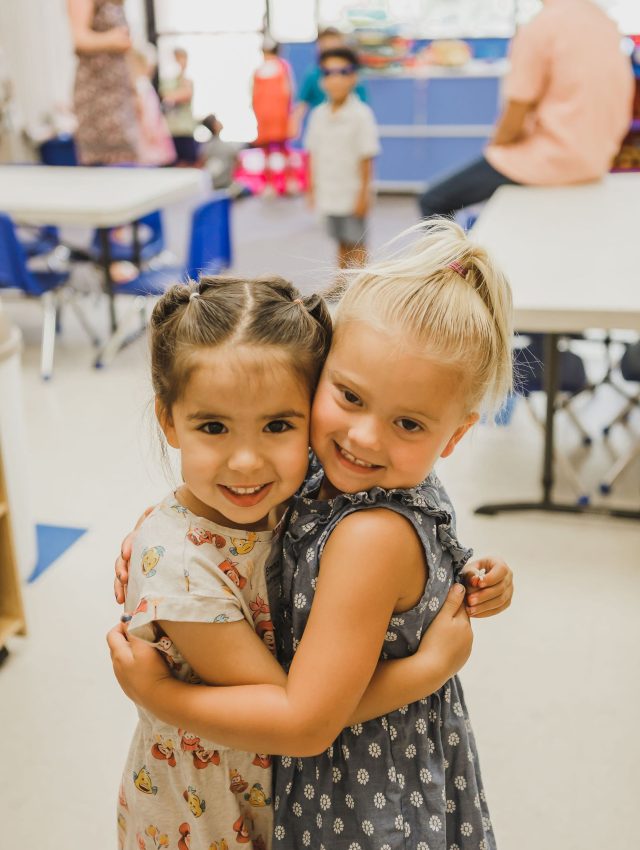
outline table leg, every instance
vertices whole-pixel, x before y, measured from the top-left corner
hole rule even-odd
[[[110,272],[111,256],[109,241],[109,230],[100,229],[101,252],[105,276],[105,287],[110,299],[111,335],[99,352],[94,363],[96,368],[102,368],[108,365],[119,351],[139,338],[146,330],[146,300],[143,296],[135,298],[134,303],[139,311],[141,319],[139,328],[130,334],[127,330],[128,322],[128,314],[122,317],[118,325],[115,307],[114,287]],[[140,272],[141,258],[141,247],[139,229],[139,220],[131,223],[132,231],[132,260]]]
[[[111,256],[109,238],[109,230],[105,228],[99,228],[99,234],[101,249],[101,258],[104,274],[104,285],[105,291],[109,300],[109,306],[111,331],[115,332],[117,328],[117,318],[115,306],[115,300],[110,268],[111,266]]]
[[[133,249],[132,260],[133,264],[140,270],[141,262],[141,248],[139,228],[140,222],[137,220],[132,223],[132,232],[133,236],[132,245]]]
[[[544,368],[546,399],[545,433],[542,475],[542,497],[540,501],[499,503],[483,505],[475,509],[475,514],[492,516],[500,513],[530,511],[541,511],[563,513],[583,513],[629,519],[640,519],[640,511],[635,511],[605,507],[555,502],[553,498],[554,477],[553,472],[554,428],[555,401],[558,383],[559,364],[558,347],[559,334],[549,333],[545,335],[544,352]]]
[[[544,339],[544,379],[546,399],[545,437],[544,446],[542,484],[543,500],[544,505],[552,505],[553,475],[554,416],[556,405],[556,396],[558,384],[558,370],[559,362],[557,345],[558,341],[558,334],[547,333]]]

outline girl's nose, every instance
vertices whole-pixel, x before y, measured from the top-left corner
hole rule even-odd
[[[371,416],[360,416],[357,421],[349,430],[349,438],[353,441],[354,445],[358,445],[364,448],[378,451],[381,447],[381,437],[379,424],[375,418]]]
[[[244,447],[233,452],[228,461],[228,468],[236,472],[247,473],[261,469],[264,464],[262,457],[258,452],[248,447]],[[260,483],[258,482],[250,482],[253,483]]]

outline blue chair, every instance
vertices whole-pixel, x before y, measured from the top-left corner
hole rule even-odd
[[[579,432],[584,445],[591,445],[592,438],[575,414],[571,406],[575,398],[591,388],[582,359],[571,350],[558,351],[558,381],[555,410],[564,412]],[[536,423],[544,428],[546,423],[538,416],[531,402],[531,396],[536,393],[545,392],[543,334],[526,334],[530,342],[514,352],[515,371],[515,391],[525,399],[529,410]],[[589,499],[568,458],[556,450],[556,459],[564,468],[566,475],[577,494],[579,504],[589,504]]]
[[[61,166],[76,166],[78,163],[76,151],[73,137],[69,135],[60,135],[44,142],[40,147],[39,151],[41,162],[46,165]]]
[[[41,356],[41,375],[46,381],[52,376],[56,330],[60,309],[64,300],[73,308],[81,324],[95,345],[100,344],[98,339],[73,295],[66,285],[70,275],[69,269],[56,267],[55,263],[40,262],[43,268],[30,267],[23,247],[17,237],[13,223],[9,216],[0,212],[0,289],[11,289],[20,291],[26,296],[40,299],[44,311]]]
[[[95,363],[96,369],[105,366],[119,350],[140,336],[146,329],[146,304],[148,298],[161,296],[171,285],[201,276],[218,274],[230,266],[232,261],[230,218],[231,201],[227,193],[219,192],[196,208],[192,215],[191,229],[187,262],[185,266],[155,266],[152,260],[136,279],[113,286],[113,294],[131,296],[135,299],[130,313],[138,313],[141,325],[133,332],[128,331],[128,316],[118,323],[118,327],[99,354]]]
[[[627,453],[620,456],[600,485],[600,492],[606,495],[610,493],[615,483],[625,470],[640,454],[640,438],[635,443]],[[628,345],[619,365],[620,372],[625,381],[640,384],[640,341],[633,344]],[[634,408],[640,408],[640,391],[634,396],[628,397],[628,402],[615,419],[603,431],[606,437],[614,425],[621,423],[625,424]]]
[[[126,261],[135,262],[137,258],[141,261],[147,261],[163,251],[165,247],[161,211],[155,211],[140,219],[137,224],[146,230],[146,237],[144,233],[139,246],[139,259],[135,255],[136,251],[133,241],[124,243],[120,242],[113,238],[113,231],[109,231],[109,249],[111,261]],[[89,253],[92,259],[99,262],[102,258],[102,247],[100,231],[96,230],[93,236]]]
[[[58,228],[53,226],[47,226],[43,227],[20,227],[16,229],[16,234],[28,258],[48,254],[55,250],[60,245]]]

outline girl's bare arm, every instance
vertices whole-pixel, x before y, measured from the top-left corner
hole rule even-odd
[[[254,685],[224,688],[191,687],[165,676],[138,677],[124,689],[163,721],[187,727],[202,735],[240,750],[307,755],[323,750],[351,720],[374,672],[391,614],[407,584],[425,571],[420,542],[406,520],[387,510],[372,510],[351,515],[339,524],[325,547],[319,581],[308,624],[285,685]],[[116,656],[113,662],[118,675],[118,660]]]

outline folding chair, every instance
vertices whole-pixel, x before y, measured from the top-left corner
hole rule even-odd
[[[165,246],[162,219],[160,211],[155,211],[142,218],[130,226],[131,238],[123,241],[117,238],[118,231],[128,235],[128,228],[117,228],[109,230],[109,255],[112,261],[128,261],[136,263],[149,260],[163,251]],[[103,231],[95,230],[89,252],[91,258],[96,262],[100,262],[103,254]]]
[[[217,274],[231,265],[232,257],[230,225],[230,199],[226,193],[219,193],[195,209],[192,215],[191,231],[187,263],[183,266],[168,266],[154,268],[152,263],[133,280],[114,286],[115,295],[133,296],[133,305],[128,314],[119,322],[116,330],[99,353],[95,363],[96,369],[106,366],[118,351],[140,336],[146,329],[146,299],[159,297],[173,284],[189,279],[197,279],[200,274]],[[139,327],[132,333],[129,329],[129,317],[133,314],[138,314],[140,321]]]
[[[627,453],[623,454],[616,462],[600,485],[600,492],[606,495],[610,493],[615,483],[622,474],[640,454],[640,437]],[[628,345],[620,362],[620,371],[625,381],[640,383],[640,341],[633,344]],[[640,391],[634,396],[629,398],[628,403],[613,421],[603,431],[606,437],[614,425],[627,422],[629,416],[635,407],[640,408]]]
[[[59,263],[47,262],[43,255],[39,255],[39,263],[42,268],[37,269],[29,266],[25,251],[17,237],[13,223],[9,216],[0,212],[0,289],[12,289],[20,291],[29,297],[39,298],[44,310],[41,353],[41,375],[44,380],[48,380],[52,375],[56,332],[60,309],[63,303],[68,303],[74,311],[81,325],[94,345],[99,345],[99,340],[83,312],[74,294],[67,285],[70,275],[70,271],[61,267]]]
[[[584,445],[590,445],[593,440],[581,424],[571,406],[576,397],[590,388],[582,359],[572,351],[559,351],[559,369],[558,388],[555,404],[556,411],[563,411],[578,431]],[[543,337],[539,334],[526,334],[530,339],[529,344],[516,351],[515,358],[517,374],[516,379],[516,392],[524,397],[527,403],[527,407],[536,423],[544,430],[545,422],[536,412],[531,402],[531,396],[535,393],[544,391]],[[556,450],[555,459],[564,469],[566,476],[577,495],[579,504],[589,504],[589,498],[584,489],[568,458]]]

